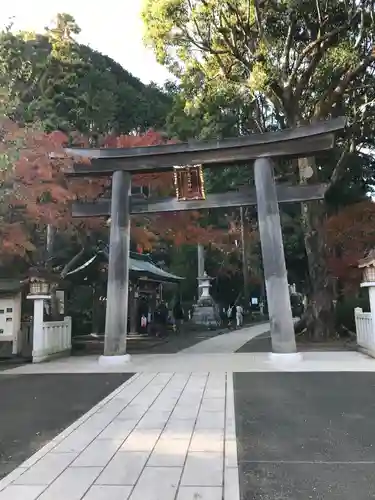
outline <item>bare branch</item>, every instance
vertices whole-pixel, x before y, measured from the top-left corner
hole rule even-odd
[[[320,4],[319,0],[316,0],[316,6],[318,18],[319,23],[320,27],[322,24],[322,17],[321,13]]]
[[[340,27],[336,28],[325,34],[321,36],[306,46],[305,48],[297,58],[294,68],[289,78],[287,85],[292,86],[295,81],[298,72],[306,56],[312,53],[316,49],[320,47],[323,42],[329,42],[329,46],[333,43],[338,34],[347,30],[349,25],[346,23]]]
[[[372,51],[364,60],[352,69],[347,69],[344,75],[340,81],[337,85],[331,85],[321,100],[317,103],[316,107],[315,116],[322,118],[328,114],[331,110],[333,106],[342,96],[352,81],[363,72],[364,72],[371,63],[375,61],[375,51]]]
[[[296,86],[294,97],[294,99],[298,102],[300,98],[303,91],[308,89],[307,88],[308,83],[319,63],[323,57],[324,53],[324,50],[318,50],[314,55],[310,61],[307,68],[302,75]]]
[[[289,73],[290,59],[290,52],[294,35],[295,34],[296,22],[294,17],[291,13],[290,18],[290,22],[286,39],[284,47],[283,56],[283,64],[282,71],[285,77]]]
[[[227,18],[223,12],[221,12],[220,19],[220,26],[217,28],[221,35],[223,36],[224,40],[227,44],[235,58],[247,68],[249,67],[249,63],[243,55],[239,51],[233,38],[233,26],[231,22]],[[226,32],[226,29],[228,29],[232,35],[232,41]]]
[[[259,6],[259,0],[254,0],[255,13],[256,23],[258,28],[259,34],[261,38],[264,38],[264,33]]]
[[[355,152],[356,148],[356,142],[354,138],[351,138],[348,147],[343,150],[337,163],[332,173],[329,185],[330,187],[340,180],[340,178],[346,167],[348,158],[350,154]]]
[[[214,49],[209,45],[205,45],[203,39],[202,42],[204,43],[200,43],[195,40],[186,30],[183,30],[184,36],[188,42],[189,42],[198,49],[202,52],[207,52],[214,55],[223,55],[228,53],[228,51],[222,50],[218,50]]]
[[[72,268],[79,260],[82,256],[84,253],[86,249],[84,245],[81,250],[66,264],[60,274],[60,277],[64,279],[69,272]]]
[[[359,32],[358,36],[355,43],[354,48],[357,49],[360,45],[362,42],[364,35],[365,29],[365,15],[364,0],[362,0],[361,5],[361,16]]]

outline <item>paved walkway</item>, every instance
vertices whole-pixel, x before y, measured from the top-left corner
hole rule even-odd
[[[214,373],[237,372],[307,372],[324,371],[328,372],[345,371],[375,371],[375,360],[358,352],[307,352],[301,353],[299,357],[285,360],[269,353],[193,354],[181,353],[170,355],[134,355],[129,363],[123,366],[103,367],[99,365],[97,356],[74,357],[33,365],[26,365],[0,373],[0,377],[4,374],[16,375],[58,373],[132,373],[141,372],[145,373],[172,372],[186,373],[195,372],[210,372]]]
[[[255,325],[236,330],[220,335],[214,337],[201,342],[183,350],[183,354],[223,353],[234,353],[245,344],[257,336],[269,331],[270,327],[269,322]]]
[[[233,372],[375,372],[375,360],[357,352],[308,352],[291,358],[263,353],[233,354],[240,342],[246,343],[252,336],[262,333],[268,325],[258,325],[221,336],[220,340],[210,339],[198,353],[189,349],[174,355],[134,355],[131,362],[124,367],[102,368],[97,361],[97,357],[69,358],[43,364],[23,366],[3,373],[17,376],[23,374],[133,372],[138,373],[126,382],[0,482],[0,500],[235,500],[239,500],[239,485],[235,415],[252,423],[251,411],[244,416],[235,414],[233,382]],[[252,387],[258,387],[262,398],[263,385],[258,379],[261,374],[253,373]],[[244,425],[241,420],[237,427],[241,431]],[[277,411],[270,416],[277,420]],[[252,498],[251,490],[245,500]]]
[[[127,500],[223,500],[239,500],[239,494],[232,375],[200,373],[149,373],[136,375],[132,378],[0,482],[0,500]]]

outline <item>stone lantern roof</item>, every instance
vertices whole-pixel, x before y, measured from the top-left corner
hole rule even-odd
[[[359,260],[358,263],[358,267],[361,268],[375,267],[375,249],[371,249],[365,258]]]
[[[375,287],[375,249],[372,249],[365,258],[360,260],[358,263],[358,267],[363,269],[363,274],[361,287]]]

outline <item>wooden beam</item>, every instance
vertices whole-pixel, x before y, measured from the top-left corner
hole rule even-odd
[[[66,175],[83,176],[101,176],[108,175],[117,170],[123,170],[133,173],[159,172],[171,170],[175,166],[201,164],[206,166],[238,164],[263,157],[291,157],[313,155],[320,151],[332,149],[336,133],[345,127],[345,118],[341,117],[325,122],[319,122],[306,126],[274,132],[259,134],[253,134],[244,137],[214,141],[201,141],[136,148],[103,148],[99,149],[69,148],[65,150],[68,155],[77,157],[77,162],[80,158],[91,159],[90,163],[76,163],[71,171]]]
[[[154,213],[215,208],[223,208],[255,205],[257,204],[255,188],[248,188],[241,191],[235,191],[224,193],[208,194],[205,200],[179,201],[175,198],[157,199],[147,199],[143,200],[135,199],[131,199],[131,214]],[[280,185],[276,186],[277,192],[277,198],[279,203],[290,203],[323,199],[327,188],[326,184],[311,184],[313,185],[293,186],[286,186]],[[110,216],[111,199],[101,199],[95,202],[74,202],[72,210],[73,217],[89,217]]]
[[[95,202],[73,202],[72,209],[72,217],[100,217],[109,216],[111,212],[111,199],[100,199]]]

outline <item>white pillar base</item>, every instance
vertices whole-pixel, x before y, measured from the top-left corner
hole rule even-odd
[[[119,366],[124,365],[130,362],[131,361],[131,357],[128,353],[124,355],[106,356],[104,355],[100,356],[98,361],[100,366],[106,367],[115,366]]]
[[[303,360],[303,358],[302,354],[298,352],[290,353],[277,353],[269,352],[268,357],[269,361],[276,363],[285,364],[293,363],[295,362],[299,362]]]

